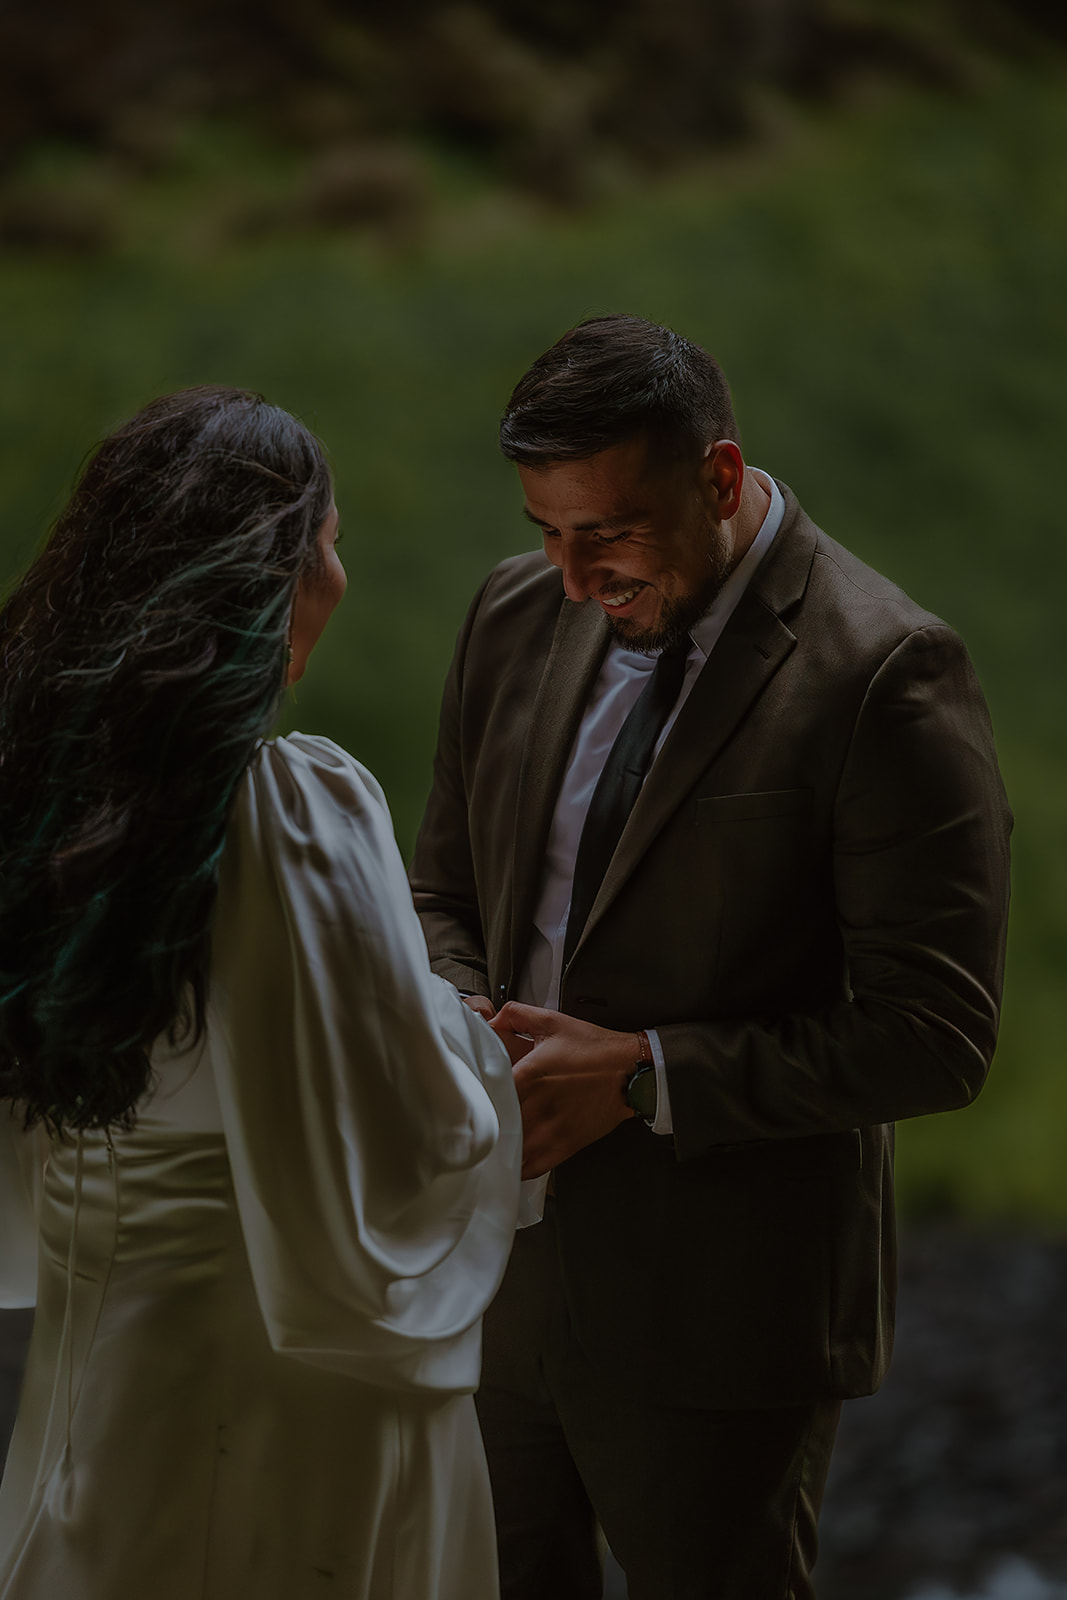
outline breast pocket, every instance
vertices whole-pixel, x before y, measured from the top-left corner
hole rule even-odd
[[[810,815],[812,807],[812,791],[808,789],[788,789],[702,797],[697,799],[695,819],[698,827],[724,823],[740,823],[768,818]]]
[[[694,861],[704,877],[718,885],[720,923],[715,985],[732,1007],[756,1004],[794,964],[821,902],[816,886],[820,856],[814,839],[814,797],[812,789],[789,789],[706,796],[696,800],[692,835]]]

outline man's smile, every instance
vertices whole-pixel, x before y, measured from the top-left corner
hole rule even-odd
[[[597,597],[601,604],[615,610],[621,609],[628,605],[647,585],[641,581],[623,590],[610,594],[601,594]]]

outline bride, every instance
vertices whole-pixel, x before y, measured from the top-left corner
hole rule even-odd
[[[1,1303],[38,1305],[20,1409],[0,1496],[0,1595],[6,1600],[488,1600],[498,1592],[488,1482],[470,1394],[478,1381],[481,1315],[500,1279],[515,1228],[521,1127],[504,1047],[429,968],[381,790],[366,769],[328,740],[297,735],[264,743],[284,680],[296,681],[345,586],[328,471],[318,442],[293,418],[244,391],[200,387],[156,401],[107,439],[89,462],[47,545],[0,612],[0,1272]]]

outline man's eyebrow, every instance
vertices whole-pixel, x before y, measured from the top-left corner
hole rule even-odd
[[[573,524],[575,532],[596,531],[602,529],[613,530],[625,528],[633,528],[648,520],[646,514],[624,513],[620,515]],[[529,521],[542,528],[555,525],[538,517],[524,505],[521,512]]]

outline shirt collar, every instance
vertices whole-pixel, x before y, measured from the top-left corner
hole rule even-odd
[[[754,573],[777,533],[783,519],[785,510],[784,500],[774,479],[764,471],[750,466],[747,471],[757,474],[762,487],[770,494],[770,504],[755,538],[742,559],[729,575],[708,611],[690,630],[692,640],[703,657],[707,657],[748,586]]]

